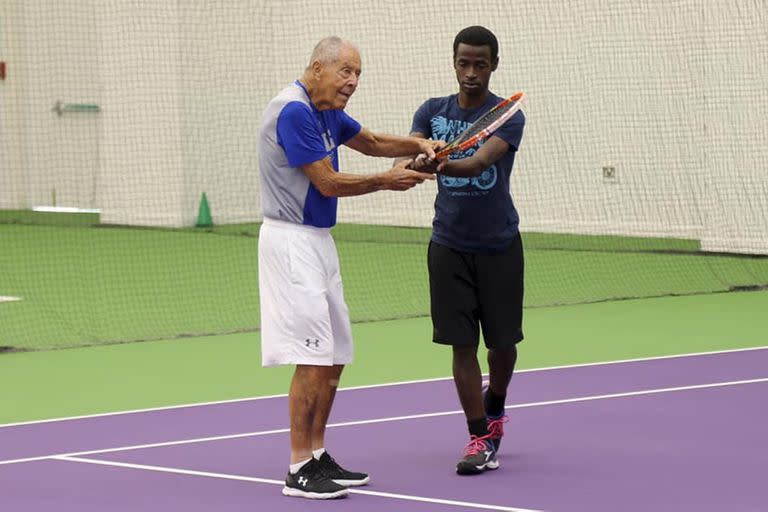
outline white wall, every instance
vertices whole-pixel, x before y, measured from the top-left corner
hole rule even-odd
[[[249,0],[229,0],[224,4],[204,0],[181,1],[180,18],[181,34],[180,75],[183,85],[181,98],[183,113],[182,127],[186,176],[185,217],[186,223],[194,222],[201,193],[206,192],[215,223],[248,222],[258,218],[260,210],[257,167],[256,138],[262,109],[279,86],[269,74],[268,56],[271,48],[269,2],[256,2]]]
[[[98,166],[98,140],[101,130],[98,114],[82,113],[59,117],[51,110],[56,102],[95,104],[99,101],[100,78],[98,61],[94,51],[99,41],[94,18],[92,1],[60,2],[49,0],[37,0],[32,2],[3,1],[4,23],[8,28],[6,53],[2,57],[7,61],[9,79],[3,86],[2,106],[9,109],[3,112],[2,128],[6,127],[12,148],[5,151],[5,159],[0,163],[3,177],[13,176],[8,187],[0,189],[0,204],[7,208],[26,208],[55,202],[61,206],[95,207],[96,177]]]
[[[15,0],[0,2],[0,60],[6,62],[6,79],[0,82],[0,208],[5,209],[25,208],[27,204],[27,193],[24,156],[27,145],[23,129],[20,96],[23,73],[22,68],[17,65],[18,45],[18,12]]]
[[[727,3],[719,9],[706,10],[704,33],[717,34],[717,41],[708,36],[704,43],[704,97],[705,101],[704,130],[706,135],[704,146],[707,168],[707,188],[703,204],[704,218],[703,249],[711,251],[768,254],[768,6],[764,1]],[[727,23],[736,17],[740,23]]]
[[[179,19],[180,15],[177,2],[114,1],[102,3],[99,9],[100,57],[103,86],[103,141],[100,151],[100,169],[102,222],[113,224],[176,226],[190,224],[183,211],[187,174],[184,165],[183,111],[180,55],[182,51]]]
[[[19,137],[20,130],[18,125],[20,117],[17,111],[17,100],[18,78],[17,70],[11,64],[7,70],[7,77],[4,81],[0,81],[0,209],[9,209],[21,207],[23,203],[22,185],[23,177],[21,173],[22,165],[20,160],[22,143]],[[0,2],[0,61],[8,61],[10,56],[16,54],[16,45],[14,28],[15,10],[15,1]]]
[[[414,111],[424,99],[457,91],[450,60],[454,33],[470,24],[485,24],[499,36],[501,64],[490,85],[501,96],[521,89],[529,94],[528,123],[512,186],[525,230],[702,238],[705,249],[768,253],[767,69],[766,8],[764,2],[743,0],[722,6],[701,0],[633,2],[629,0],[487,2],[482,10],[465,11],[462,2],[404,2],[398,7],[389,2],[226,0],[110,0],[40,0],[17,3],[17,65],[25,70],[16,125],[23,127],[16,143],[26,177],[4,171],[12,158],[5,143],[0,184],[11,182],[10,190],[0,187],[0,205],[29,205],[46,199],[54,177],[83,189],[72,197],[85,204],[94,193],[105,222],[177,226],[194,224],[200,194],[206,191],[216,223],[243,222],[260,217],[255,143],[259,117],[266,101],[302,72],[314,44],[323,36],[337,34],[357,42],[363,56],[363,79],[347,110],[372,130],[406,134]],[[340,200],[340,221],[430,225],[435,187],[429,184],[405,193],[382,193]],[[103,110],[99,116],[51,116],[49,110],[54,98],[100,102]],[[385,170],[391,162],[363,157],[342,149],[342,168],[356,173]],[[617,178],[608,182],[602,178],[602,166],[615,166]]]

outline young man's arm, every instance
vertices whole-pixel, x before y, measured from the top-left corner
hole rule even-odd
[[[492,136],[470,157],[459,159],[450,159],[443,162],[437,162],[422,158],[415,158],[413,162],[408,167],[421,172],[438,173],[454,177],[473,177],[479,175],[504,155],[509,149],[509,143],[498,137]],[[409,135],[416,137],[424,138],[424,134],[418,132],[414,132]]]
[[[491,136],[472,156],[465,158],[452,160],[448,160],[439,172],[445,175],[455,177],[471,177],[478,176],[503,156],[509,149],[509,144],[499,137]]]

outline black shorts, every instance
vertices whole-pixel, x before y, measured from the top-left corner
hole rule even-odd
[[[519,234],[506,251],[497,253],[472,253],[455,250],[434,242],[430,242],[428,252],[428,262],[433,330],[433,342],[441,344],[475,346],[479,344],[479,336],[481,327],[486,347],[491,348],[508,348],[523,340],[522,323],[524,284],[524,262],[522,242]]]

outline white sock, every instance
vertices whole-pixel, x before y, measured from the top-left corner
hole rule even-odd
[[[310,459],[312,458],[301,461],[300,461],[294,464],[290,464],[289,467],[289,472],[292,474],[296,474],[300,469],[302,467],[312,459]]]
[[[313,450],[313,455],[315,459],[319,460],[320,458],[326,451],[324,447],[323,447],[316,450]]]

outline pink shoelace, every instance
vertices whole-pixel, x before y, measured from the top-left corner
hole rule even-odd
[[[467,456],[475,455],[482,452],[486,451],[490,446],[490,441],[491,437],[490,434],[485,436],[480,436],[470,435],[470,442],[465,446],[464,451],[464,455]]]
[[[489,438],[496,440],[500,439],[504,434],[504,424],[510,420],[506,415],[496,419],[489,419],[487,423],[487,427],[489,432]]]

